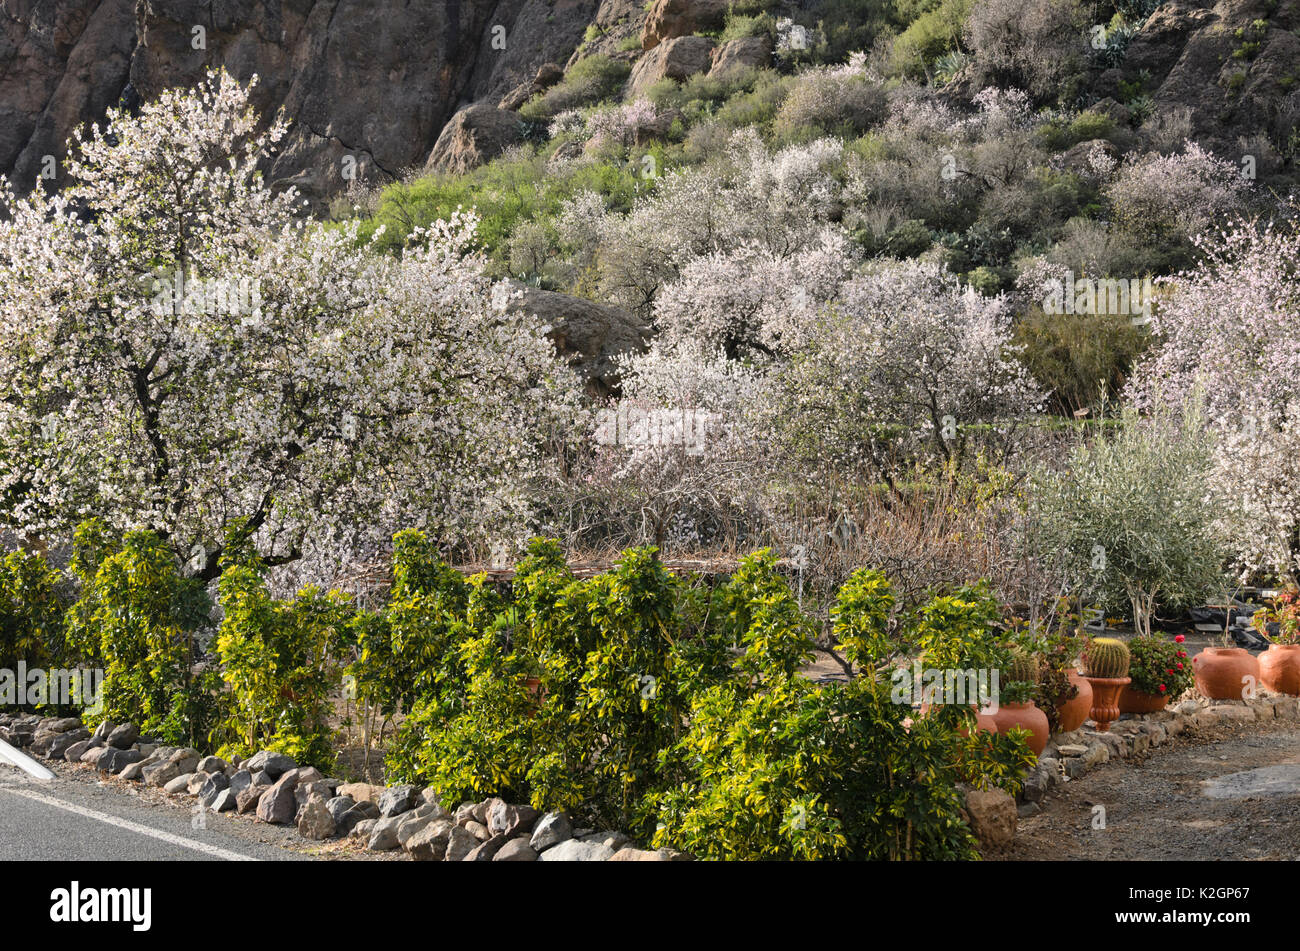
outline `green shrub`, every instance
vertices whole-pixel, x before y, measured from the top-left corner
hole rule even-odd
[[[820,687],[798,673],[811,655],[815,629],[766,550],[744,559],[730,579],[709,593],[667,573],[651,548],[626,551],[613,569],[587,581],[574,578],[554,541],[534,540],[504,596],[477,576],[438,661],[441,675],[429,681],[388,752],[390,777],[432,785],[447,804],[494,795],[527,800],[540,809],[567,809],[582,822],[613,825],[655,842],[709,857],[773,858],[970,856],[974,843],[961,817],[957,781],[1014,786],[1029,756],[1021,738],[975,736],[969,707],[938,710],[908,727],[911,706],[895,702],[885,671],[901,650],[918,651],[933,664],[987,667],[1002,658],[990,633],[999,613],[985,586],[973,586],[933,600],[909,616],[900,637],[890,625],[897,604],[885,578],[861,571],[844,586],[833,614],[836,637],[862,675],[846,686]],[[458,588],[436,567],[433,589]]]
[[[886,254],[893,257],[904,258],[916,257],[930,248],[933,243],[933,236],[923,220],[909,219],[892,228],[885,237],[882,250]]]
[[[789,91],[790,78],[780,76],[768,69],[757,72],[751,91],[734,95],[719,107],[716,113],[717,120],[727,127],[735,129],[751,126],[763,128],[771,127]]]
[[[41,554],[16,551],[7,555],[0,563],[0,669],[16,670],[19,661],[25,661],[29,668],[61,665],[66,659],[63,643],[64,614],[68,604],[59,589],[59,575]]]
[[[754,15],[745,15],[737,13],[733,7],[733,11],[728,13],[724,28],[719,39],[720,44],[731,40],[762,36],[774,36],[776,32],[776,20],[771,14],[765,12]]]
[[[612,209],[627,211],[644,184],[636,167],[616,162],[582,163],[560,173],[548,172],[543,157],[532,155],[517,158],[502,158],[464,175],[432,175],[385,188],[375,215],[362,224],[361,238],[368,241],[381,225],[385,229],[378,246],[391,252],[403,248],[414,229],[427,227],[435,220],[446,219],[459,208],[473,208],[480,218],[476,239],[492,259],[496,274],[506,273],[510,239],[522,222],[552,220],[557,216],[564,201],[587,189],[603,195]]]
[[[1102,403],[1118,396],[1127,381],[1134,363],[1149,345],[1149,334],[1134,324],[1130,316],[1101,314],[1049,314],[1035,305],[1015,326],[1014,343],[1021,348],[1019,357],[1033,376],[1051,395],[1052,408],[1064,416],[1083,408],[1096,408]]]
[[[960,48],[962,32],[974,0],[941,0],[934,8],[920,15],[894,40],[890,62],[891,72],[919,79],[930,72],[932,64],[941,57]]]
[[[68,641],[81,657],[103,664],[104,672],[102,691],[104,716],[116,722],[133,722],[144,733],[168,743],[205,744],[217,712],[211,674],[194,674],[195,632],[207,622],[211,606],[201,582],[182,577],[176,556],[153,531],[129,531],[118,545],[112,542],[104,524],[95,520],[78,528],[73,563],[82,583],[81,597],[68,612]]]
[[[331,713],[329,694],[338,684],[353,609],[349,598],[332,591],[327,595],[312,587],[304,588],[293,600],[277,600],[269,594],[261,563],[253,560],[226,566],[220,580],[221,605],[225,613],[216,642],[222,677],[230,689],[227,717],[218,733],[226,740],[219,755],[244,757],[264,748],[290,754],[298,763],[330,771],[334,764],[329,717]]]
[[[580,59],[569,68],[561,81],[525,104],[518,112],[527,119],[548,119],[566,110],[594,104],[610,98],[618,92],[630,74],[631,68],[626,62],[603,55],[592,55]]]
[[[909,704],[896,702],[889,684],[877,671],[897,645],[885,633],[895,597],[880,574],[861,570],[842,588],[834,613],[837,636],[867,672],[847,683],[820,687],[789,671],[787,650],[771,651],[769,618],[787,615],[786,597],[771,580],[750,579],[746,585],[758,595],[758,606],[743,613],[754,625],[737,668],[757,673],[757,677],[714,685],[694,697],[687,734],[664,757],[682,777],[678,784],[652,797],[660,818],[653,844],[689,850],[700,857],[718,859],[973,858],[975,842],[961,816],[960,780],[1016,786],[1016,777],[1032,759],[1020,736],[991,737],[970,729],[973,713],[965,706],[942,707],[916,719]],[[909,634],[927,650],[927,663],[994,658],[987,624],[998,612],[986,591],[973,590],[932,604],[915,618]],[[745,573],[758,576],[772,568],[762,555],[746,560]]]
[[[388,605],[382,614],[362,614],[354,624],[359,657],[349,670],[355,681],[357,698],[374,706],[386,716],[413,710],[417,702],[437,697],[447,673],[446,661],[467,635],[464,618],[469,605],[470,587],[461,573],[446,565],[423,533],[411,530],[398,533],[394,539],[394,581]]]
[[[788,139],[806,137],[808,132],[838,134],[848,137],[865,131],[884,119],[888,107],[884,87],[862,76],[846,76],[834,71],[810,70],[796,77],[776,116],[775,127],[778,134]]]

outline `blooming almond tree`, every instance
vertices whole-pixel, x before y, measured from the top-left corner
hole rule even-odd
[[[1205,257],[1195,269],[1172,280],[1170,300],[1156,310],[1151,324],[1162,344],[1135,371],[1129,390],[1139,407],[1179,406],[1192,396],[1203,402],[1206,423],[1215,433],[1216,483],[1223,496],[1234,504],[1237,521],[1230,534],[1242,570],[1246,575],[1261,569],[1293,576],[1300,572],[1300,479],[1295,462],[1300,456],[1300,338],[1295,331],[1300,318],[1300,229],[1294,221],[1275,226],[1244,222],[1198,242]]]
[[[1043,396],[1015,355],[1011,339],[1011,314],[1004,297],[988,298],[965,288],[940,265],[916,261],[886,262],[844,284],[837,301],[818,320],[807,325],[787,366],[775,378],[772,426],[786,434],[777,441],[797,447],[812,465],[854,469],[862,466],[889,484],[900,463],[915,458],[957,463],[974,433],[982,443],[1006,446],[1018,423],[1040,412]]]
[[[0,224],[0,483],[6,519],[25,532],[59,536],[88,515],[101,515],[116,527],[143,526],[159,531],[199,577],[214,578],[231,528],[252,537],[271,562],[289,561],[323,537],[423,523],[454,541],[521,514],[521,490],[534,470],[547,405],[565,406],[572,385],[535,320],[506,313],[507,293],[488,282],[472,249],[475,220],[458,216],[420,235],[402,257],[383,256],[357,241],[355,227],[327,228],[295,216],[295,192],[272,193],[256,169],[286,130],[278,117],[261,133],[247,90],[223,73],[213,73],[192,92],[171,90],[133,116],[118,112],[70,143],[69,188],[53,197],[39,190],[21,200],[0,180],[10,219]]]

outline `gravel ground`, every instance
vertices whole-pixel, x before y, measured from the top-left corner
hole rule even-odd
[[[1267,767],[1300,764],[1300,726],[1294,720],[1246,723],[1229,722],[1190,732],[1136,760],[1105,764],[1054,790],[1040,814],[1021,820],[1016,841],[1008,850],[987,857],[1014,860],[1074,859],[1093,860],[1300,860],[1300,780],[1276,784],[1273,793],[1215,798],[1206,794],[1207,784],[1231,774]],[[1105,829],[1093,829],[1096,805],[1105,807]]]

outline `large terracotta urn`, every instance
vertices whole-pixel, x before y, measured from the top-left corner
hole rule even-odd
[[[1206,698],[1218,700],[1242,700],[1251,689],[1260,682],[1260,662],[1244,648],[1211,647],[1205,649],[1193,657],[1194,678],[1197,689]]]
[[[1071,732],[1081,727],[1088,717],[1091,709],[1093,698],[1092,688],[1087,679],[1075,669],[1068,672],[1069,682],[1078,688],[1075,697],[1057,706],[1057,718],[1061,732]]]
[[[1030,749],[1037,756],[1041,754],[1048,742],[1050,731],[1047,715],[1032,701],[1022,703],[1010,703],[1000,705],[996,713],[990,714],[999,734],[1005,734],[1015,727],[1030,730],[1031,734],[1027,741]]]
[[[1268,689],[1276,693],[1294,695],[1300,695],[1300,644],[1273,644],[1258,657],[1260,683]]]
[[[1111,725],[1120,715],[1119,696],[1121,692],[1131,681],[1130,677],[1114,678],[1105,678],[1088,676],[1087,679],[1092,688],[1093,696],[1090,718],[1095,721],[1097,732],[1108,732]]]
[[[1152,694],[1137,690],[1129,684],[1121,690],[1118,701],[1120,712],[1137,715],[1154,713],[1165,709],[1169,698],[1167,694]]]

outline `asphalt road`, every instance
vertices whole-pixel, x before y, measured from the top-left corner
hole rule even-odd
[[[183,809],[162,807],[98,784],[62,776],[43,783],[8,765],[0,764],[0,861],[81,861],[196,861],[301,860],[307,856],[258,840],[245,823],[237,823],[226,816],[208,815],[203,818],[203,828],[194,828],[194,819]]]

